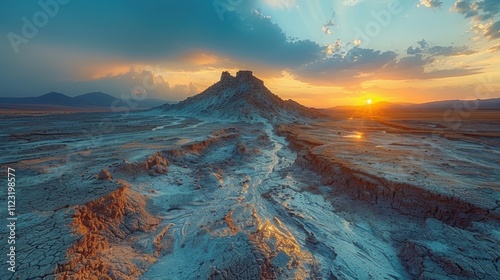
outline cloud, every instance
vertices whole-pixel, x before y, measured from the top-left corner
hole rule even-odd
[[[467,18],[471,18],[473,25],[471,29],[476,33],[485,37],[489,39],[496,39],[500,38],[499,30],[500,24],[498,20],[495,22],[494,21],[496,17],[498,19],[498,15],[500,15],[500,1],[496,0],[456,0],[453,7],[450,9],[463,15]]]
[[[341,39],[337,39],[336,41],[331,44],[327,45],[324,51],[325,57],[327,58],[331,58],[336,55],[345,56],[347,52],[348,53],[350,49],[358,47],[360,47],[362,43],[362,41],[358,39],[353,40],[352,42],[348,42],[344,44]]]
[[[493,52],[499,52],[500,50],[500,43],[497,44],[489,48],[488,51]]]
[[[425,49],[428,48],[429,45],[428,44],[426,41],[427,40],[422,39],[422,40],[417,42],[420,47],[421,48]]]
[[[431,56],[447,56],[471,53],[466,47],[443,46],[431,46],[424,40],[407,49],[407,55],[400,57],[394,52],[360,48],[361,41],[357,40],[343,44],[338,40],[327,46],[308,40],[290,40],[284,30],[256,8],[264,2],[259,0],[237,1],[230,0],[212,1],[187,0],[179,1],[152,1],[147,4],[130,0],[95,1],[71,1],[29,44],[21,46],[22,56],[13,56],[12,49],[0,47],[4,75],[0,77],[4,92],[18,90],[22,86],[23,94],[38,94],[40,90],[57,90],[61,80],[69,81],[80,80],[83,75],[72,75],[84,68],[94,70],[96,65],[102,66],[104,75],[110,74],[105,69],[112,63],[104,63],[109,60],[120,66],[154,64],[159,63],[168,64],[169,69],[192,72],[234,67],[249,67],[260,73],[267,71],[279,74],[284,68],[303,80],[325,83],[358,83],[374,77],[391,79],[398,76],[396,72],[406,73],[405,77],[418,79],[432,76],[423,69],[432,62]],[[110,92],[129,92],[131,87],[141,83],[140,79],[149,73],[136,70],[134,74],[130,72],[106,76],[96,80],[80,82],[67,82],[67,87],[74,86],[76,91],[83,92],[100,90]],[[9,1],[9,12],[0,17],[0,32],[6,34],[11,31],[19,32],[21,28],[21,16],[34,14],[28,10],[37,6],[24,1]],[[192,93],[193,86],[201,86],[201,82],[191,86],[183,80],[180,85],[170,85],[167,81],[177,81],[169,77],[155,76],[154,80],[156,87],[150,94],[157,96],[179,97]],[[475,16],[494,12],[494,2],[483,0],[479,1],[457,1],[464,13],[472,7],[472,2],[478,2]],[[277,9],[291,9],[297,5],[296,0],[263,0],[269,7]],[[498,23],[492,23],[483,27],[484,35],[492,39],[498,37]],[[337,21],[317,15],[320,20],[327,19],[323,32],[332,34]],[[352,6],[364,1],[354,0],[343,0],[343,5]],[[459,75],[470,73],[471,69],[454,69]],[[441,1],[419,1],[425,4],[439,6]],[[53,51],[46,54],[40,51],[42,46]],[[30,83],[25,82],[26,76],[30,77]],[[118,87],[119,79],[125,86]],[[80,60],[69,60],[78,56]],[[438,74],[448,75],[451,71]],[[0,3],[0,8],[8,5]],[[213,3],[225,3],[218,6]],[[104,61],[92,61],[88,58]]]
[[[335,54],[330,58],[320,60],[300,67],[291,72],[299,79],[306,82],[318,84],[331,84],[335,85],[350,84],[352,80],[360,80],[355,77],[368,73],[372,73],[377,71],[396,58],[397,54],[393,52],[383,52],[370,49],[365,49],[356,47],[349,50],[345,55]]]
[[[332,57],[333,55],[341,52],[343,47],[342,46],[342,41],[339,39],[337,39],[334,43],[327,46],[325,52],[327,57]]]
[[[489,26],[486,31],[484,35],[488,38],[491,39],[495,39],[500,38],[500,20],[499,20]]]
[[[422,80],[442,78],[451,77],[466,76],[480,73],[481,69],[465,67],[448,69],[432,70],[426,69],[437,60],[433,57],[425,57],[421,54],[415,54],[417,55],[399,58],[394,60],[389,63],[378,73],[377,77],[381,79],[394,80]]]
[[[474,32],[491,40],[497,39],[500,38],[500,30],[499,32],[500,26],[500,21],[492,22],[494,21],[490,21],[486,23],[476,22],[471,28]]]
[[[263,0],[264,3],[270,7],[276,9],[285,9],[289,10],[295,7],[297,7],[297,4],[295,0]]]
[[[343,5],[346,6],[354,6],[364,1],[362,0],[343,0]]]
[[[333,30],[332,32],[331,27],[335,26],[335,22],[333,18],[332,19],[328,21],[328,22],[324,24],[322,28],[322,32],[328,35],[329,35],[333,34]]]
[[[461,46],[457,47],[453,46],[434,46],[430,47],[428,43],[425,40],[417,41],[418,47],[410,46],[406,51],[407,55],[423,54],[431,56],[449,56],[468,55],[476,53],[475,51],[471,50],[466,46]]]
[[[420,0],[419,3],[418,5],[417,3],[417,7],[419,7],[423,6],[427,8],[441,8],[443,3],[444,2],[437,0]]]
[[[459,13],[464,15],[466,18],[476,16],[478,13],[477,9],[477,5],[473,5],[473,2],[469,0],[457,0],[454,4],[453,10]]]
[[[371,49],[366,49],[355,47],[348,51],[345,55],[335,54],[330,58],[314,62],[300,67],[292,71],[295,78],[304,82],[318,85],[354,86],[359,85],[365,81],[376,79],[391,80],[419,80],[440,78],[471,75],[479,73],[480,69],[472,69],[467,67],[435,70],[429,70],[430,66],[437,60],[432,56],[425,56],[419,53],[411,56],[399,57],[395,52],[389,51],[383,52]],[[435,52],[445,52],[440,49]]]
[[[233,65],[235,60],[241,65],[279,70],[290,67],[295,67],[320,59],[323,55],[324,47],[310,40],[290,40],[282,29],[267,17],[255,11],[260,2],[256,0],[242,1],[222,1],[226,6],[213,5],[221,2],[192,0],[174,1],[151,1],[146,4],[141,2],[129,0],[111,0],[107,1],[72,1],[61,10],[40,33],[27,44],[20,46],[20,55],[15,55],[6,38],[0,46],[3,67],[0,71],[9,73],[0,76],[0,82],[10,84],[0,89],[0,94],[30,95],[37,94],[42,89],[51,91],[57,88],[61,80],[74,80],[82,65],[68,61],[58,62],[67,58],[77,57],[113,59],[128,65],[166,64],[170,62],[183,65],[178,59],[189,54],[203,52],[225,60],[218,65]],[[35,3],[22,1],[9,1],[8,11],[0,19],[0,33],[16,32],[21,34],[22,23],[20,18],[33,13],[32,9],[40,8]],[[41,48],[65,51],[60,55],[53,51],[50,56],[41,55]],[[270,1],[277,5],[292,5],[294,1]],[[186,62],[183,67],[211,67],[211,65],[193,65]],[[32,77],[29,85],[25,85],[26,76]],[[0,9],[7,5],[0,1]],[[20,60],[26,61],[21,67]],[[48,67],[50,71],[42,70]]]
[[[123,96],[129,96],[137,92],[146,93],[147,98],[156,98],[173,101],[182,100],[199,92],[199,88],[192,83],[170,85],[166,77],[159,75],[148,69],[138,69],[132,66],[128,72],[112,76],[108,76],[93,80],[69,82],[62,86],[61,92],[78,92],[82,93],[96,91],[102,91],[113,95],[119,98]]]
[[[422,53],[422,50],[418,47],[413,48],[411,45],[407,50],[406,53],[410,55],[412,55]]]
[[[335,18],[335,12],[332,12],[330,19],[322,26],[322,32],[328,35],[334,34],[333,33],[332,29],[335,25],[336,27]]]
[[[460,47],[448,46],[434,46],[428,49],[428,53],[435,56],[451,56],[464,55],[468,55],[476,53],[475,51],[471,50],[466,46],[465,45]]]
[[[282,67],[297,66],[308,61],[316,59],[321,55],[322,47],[308,40],[290,42],[282,29],[268,18],[255,12],[259,1],[223,1],[224,5],[214,5],[217,1],[186,0],[182,1],[154,1],[148,4],[130,0],[110,0],[105,2],[101,1],[76,1],[64,7],[64,12],[59,13],[56,20],[62,24],[51,24],[50,28],[44,29],[44,35],[36,37],[36,43],[65,47],[84,51],[125,57],[130,60],[145,61],[152,64],[159,59],[170,59],[182,53],[201,50],[231,58],[250,61],[257,61]],[[286,7],[296,2],[287,0],[266,0],[271,6]],[[19,18],[13,21],[12,30],[19,29]],[[17,8],[22,9],[23,3],[19,3]],[[9,10],[16,10],[15,6]]]
[[[500,1],[496,0],[456,0],[452,9],[457,12],[464,15],[466,18],[473,17],[478,20],[487,20],[491,19],[500,13]]]

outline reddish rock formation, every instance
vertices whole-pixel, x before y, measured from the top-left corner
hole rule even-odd
[[[76,234],[81,236],[77,243],[67,251],[68,262],[57,267],[55,271],[56,279],[137,279],[147,267],[154,262],[162,249],[168,249],[169,238],[165,238],[169,226],[159,228],[160,220],[146,211],[146,199],[141,195],[131,190],[125,184],[109,194],[76,209],[73,225]],[[140,245],[150,243],[149,247]]]
[[[124,173],[130,175],[136,175],[144,172],[148,172],[151,176],[164,174],[164,173],[168,172],[168,168],[167,168],[170,164],[169,160],[161,152],[157,152],[149,157],[146,161],[141,162],[137,163],[131,163],[125,162],[118,164],[115,170],[117,172]]]
[[[111,180],[112,178],[112,177],[109,171],[108,170],[103,168],[100,172],[97,177],[99,178],[97,179],[104,180]]]
[[[235,78],[227,72],[222,72],[220,81],[214,84],[201,93],[191,97],[174,105],[164,106],[163,108],[170,111],[174,111],[178,115],[191,115],[212,117],[218,117],[222,119],[253,120],[262,117],[272,121],[293,119],[297,117],[311,117],[318,116],[319,110],[308,108],[301,105],[291,100],[285,101],[265,87],[264,82],[253,75],[252,71],[238,71]]]

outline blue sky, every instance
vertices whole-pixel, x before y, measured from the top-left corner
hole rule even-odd
[[[2,66],[0,72],[0,96],[34,96],[53,91],[74,95],[95,91],[101,91],[118,96],[134,91],[144,83],[153,84],[146,92],[151,97],[172,100],[180,100],[197,93],[218,80],[221,70],[251,69],[271,90],[284,98],[291,98],[312,107],[357,104],[368,98],[398,102],[420,102],[445,99],[469,99],[478,97],[475,93],[480,86],[488,90],[481,97],[499,97],[500,1],[494,0],[371,0],[238,0],[96,1],[58,0],[22,1],[7,0],[0,2],[0,46]]]
[[[261,1],[265,2],[289,2],[295,5],[288,8],[278,8],[274,6],[264,5],[261,11],[272,16],[273,21],[277,23],[291,36],[311,40],[323,44],[329,44],[334,39],[340,38],[344,41],[354,39],[357,34],[356,29],[364,31],[368,22],[380,18],[387,19],[387,26],[383,26],[377,38],[373,38],[368,46],[378,49],[388,49],[387,42],[392,42],[392,46],[401,49],[405,49],[417,40],[424,39],[440,44],[449,44],[453,42],[457,44],[465,44],[470,36],[464,35],[464,29],[456,26],[467,27],[469,20],[457,13],[447,12],[444,7],[427,9],[416,7],[415,1],[319,1]],[[330,35],[326,35],[318,27],[331,20],[333,17],[335,24]],[[390,18],[384,17],[389,10],[389,3],[394,3],[393,6],[396,13],[390,13]],[[450,0],[446,6],[451,7],[454,2]],[[344,3],[359,3],[349,5]],[[447,20],[442,20],[444,15]]]

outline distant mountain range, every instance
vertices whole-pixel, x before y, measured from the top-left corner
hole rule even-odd
[[[51,92],[37,97],[8,98],[0,97],[0,108],[21,108],[25,106],[32,108],[38,106],[52,106],[78,108],[114,108],[127,107],[130,109],[145,109],[160,106],[168,102],[167,101],[156,99],[152,99],[138,100],[132,99],[128,102],[138,106],[135,108],[131,108],[131,106],[125,102],[108,94],[100,92],[95,92],[79,95],[74,97],[70,97],[64,94],[55,92]]]
[[[372,107],[376,108],[380,110],[437,110],[460,109],[460,108],[468,110],[500,110],[500,98],[494,98],[490,99],[462,100],[447,100],[417,104],[402,103],[380,102],[373,104],[369,105],[353,106],[342,106],[329,108],[326,110],[350,110],[358,108],[367,107]]]
[[[146,109],[160,106],[165,109],[176,111],[181,114],[205,114],[209,116],[222,115],[218,117],[227,117],[239,119],[251,119],[258,116],[270,119],[273,116],[286,116],[291,117],[316,115],[324,110],[333,111],[355,110],[365,107],[371,107],[380,110],[443,110],[463,108],[469,110],[500,110],[500,98],[469,100],[448,100],[424,103],[420,104],[381,102],[369,105],[353,106],[341,106],[324,109],[307,108],[292,100],[283,100],[265,87],[263,82],[254,76],[251,71],[239,71],[235,78],[227,72],[222,73],[221,80],[199,94],[173,105],[166,101],[158,99],[132,100],[126,102],[102,92],[93,92],[71,97],[61,93],[52,92],[36,97],[8,98],[0,96],[0,108],[17,109],[27,108],[31,109],[42,108],[46,109],[55,108],[55,110],[63,108],[82,109],[109,109],[116,108],[138,109]],[[135,106],[132,108],[130,103]]]

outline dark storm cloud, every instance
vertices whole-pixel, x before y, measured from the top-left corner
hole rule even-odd
[[[53,19],[53,24],[49,23],[33,41],[41,43],[63,46],[90,51],[111,54],[139,60],[155,60],[168,58],[184,52],[203,50],[241,59],[256,60],[280,66],[296,66],[317,58],[321,52],[321,47],[310,41],[289,42],[283,30],[267,18],[254,11],[253,6],[256,1],[241,1],[240,5],[232,6],[230,4],[214,5],[214,3],[238,3],[238,1],[208,1],[188,0],[152,1],[145,3],[141,1],[126,1],[110,0],[108,1],[72,1],[61,7],[59,12]],[[4,29],[19,33],[22,23],[19,19],[25,14],[29,19],[36,2],[25,2],[19,3],[10,1],[9,12],[18,16],[10,16],[3,20]],[[24,45],[20,45],[21,52]]]

